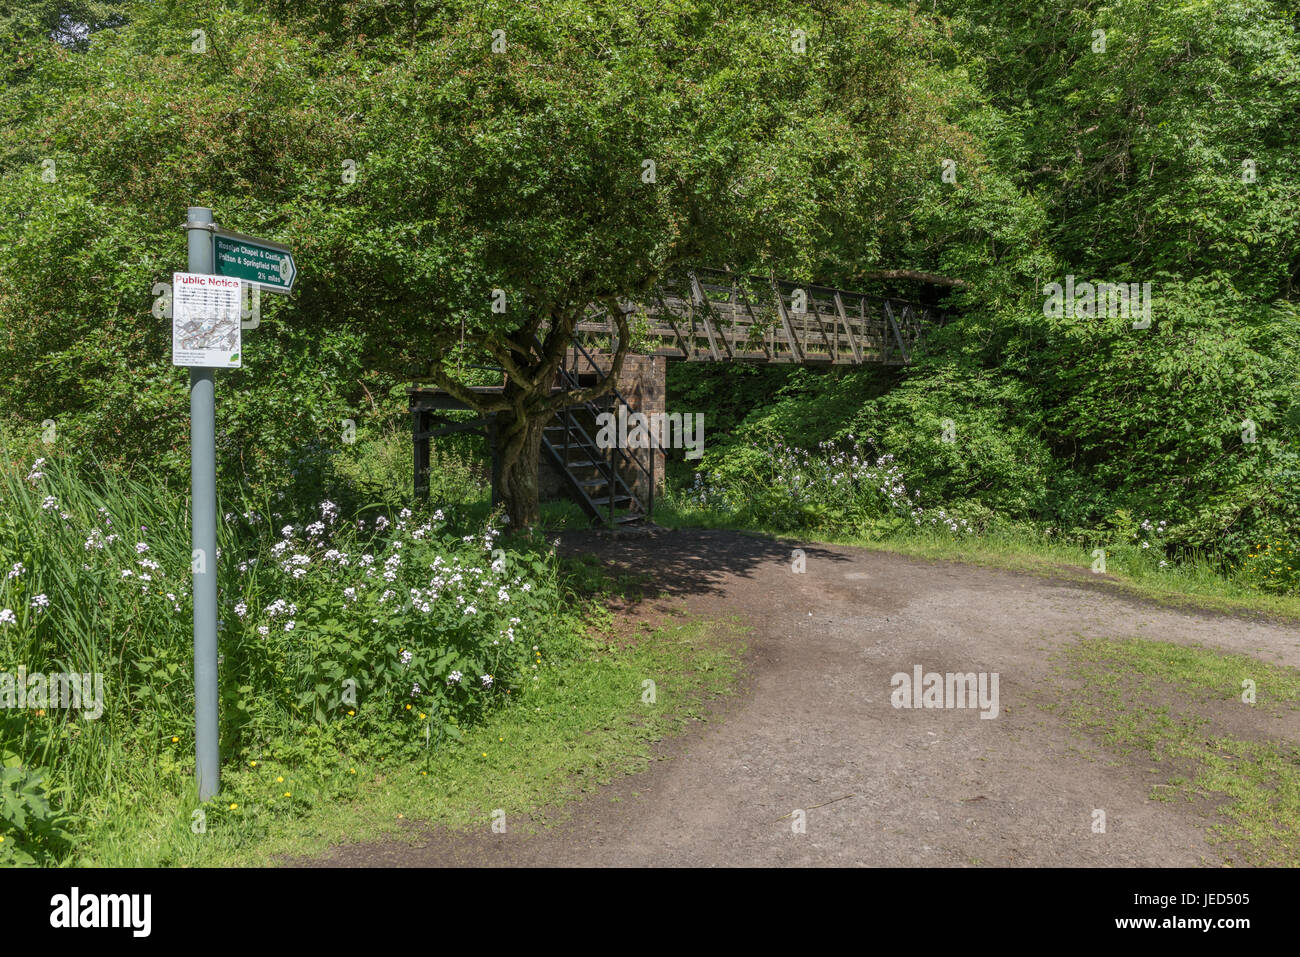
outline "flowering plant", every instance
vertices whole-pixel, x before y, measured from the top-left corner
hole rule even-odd
[[[924,508],[920,491],[909,487],[895,456],[878,452],[871,438],[855,443],[850,435],[848,444],[822,442],[814,449],[802,449],[779,442],[727,450],[727,455],[707,464],[681,498],[686,508],[723,511],[780,528],[816,527],[829,528],[854,528],[877,524],[931,528],[954,535],[972,531],[968,522],[940,508]]]

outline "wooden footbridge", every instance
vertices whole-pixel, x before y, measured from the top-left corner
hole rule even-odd
[[[697,269],[664,280],[643,303],[619,303],[628,321],[631,351],[686,361],[789,363],[809,365],[907,365],[923,343],[925,331],[938,323],[940,317],[914,301],[770,278],[766,279],[717,269]],[[572,496],[592,520],[612,526],[648,518],[653,509],[657,449],[600,448],[593,439],[596,417],[602,412],[635,411],[615,388],[603,398],[559,411],[543,431],[542,454],[559,469]],[[497,503],[497,467],[492,417],[457,423],[438,413],[467,407],[441,390],[417,387],[409,390],[413,427],[416,494],[427,494],[431,438],[456,431],[486,429],[493,452],[493,504]],[[574,340],[554,383],[556,391],[597,384],[598,353],[612,353],[617,347],[617,324],[607,310],[594,307],[576,327]],[[504,386],[487,386],[474,391],[499,392]]]
[[[925,329],[934,325],[937,317],[926,307],[908,300],[772,278],[764,279],[717,269],[697,269],[662,281],[646,302],[621,304],[631,323],[636,352],[689,361],[731,361],[819,365],[864,364],[903,365],[909,363],[913,352],[921,345]],[[610,350],[617,332],[607,310],[593,308],[589,318],[576,326],[578,337],[608,337]]]

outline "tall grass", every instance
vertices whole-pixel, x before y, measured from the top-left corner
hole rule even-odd
[[[192,685],[186,681],[190,552],[183,503],[146,483],[103,474],[93,485],[66,474],[57,462],[38,459],[34,467],[0,469],[0,619],[0,672],[101,674],[109,703],[94,721],[73,710],[7,707],[0,712],[0,743],[6,762],[46,770],[50,800],[66,812],[84,815],[87,799],[113,785],[124,772],[140,780],[155,772],[160,746],[193,708]],[[151,657],[165,663],[149,681],[141,681]]]
[[[411,433],[396,419],[359,428],[355,443],[345,447],[330,459],[326,484],[331,495],[343,504],[380,502],[394,509],[412,500],[414,475]],[[429,500],[445,505],[470,505],[488,501],[490,476],[485,439],[475,435],[452,435],[430,441]]]
[[[573,654],[579,627],[558,586],[555,559],[542,539],[519,537],[506,544],[490,526],[466,535],[454,533],[440,512],[418,515],[375,508],[347,518],[333,502],[232,501],[228,493],[219,513],[218,550],[221,735],[224,760],[242,761],[274,748],[287,760],[343,762],[348,749],[411,757],[473,723],[496,702],[525,693],[543,658]],[[101,674],[105,691],[102,715],[57,706],[0,708],[0,754],[6,765],[41,773],[51,815],[70,819],[77,833],[86,834],[124,801],[147,800],[162,787],[176,794],[191,787],[193,735],[191,557],[188,506],[183,495],[148,477],[136,480],[83,468],[55,456],[15,461],[0,456],[0,672]],[[10,814],[0,805],[0,855],[49,856],[30,813]]]

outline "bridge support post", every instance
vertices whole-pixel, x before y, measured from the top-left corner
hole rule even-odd
[[[498,433],[495,418],[485,427],[491,456],[491,474],[490,483],[491,489],[490,508],[495,510],[501,501],[500,486],[500,458],[498,448]]]
[[[413,401],[412,419],[414,462],[414,493],[417,500],[422,501],[427,500],[429,492],[430,449],[429,424],[429,411],[416,407]]]

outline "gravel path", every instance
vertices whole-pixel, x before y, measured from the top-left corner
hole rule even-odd
[[[1060,687],[1047,656],[1082,637],[1148,637],[1247,653],[1272,662],[1300,667],[1300,628],[1209,613],[1174,610],[1121,595],[1084,571],[1054,579],[836,546],[804,546],[806,572],[793,573],[790,544],[727,531],[680,530],[616,540],[594,532],[565,535],[565,552],[592,552],[612,567],[654,573],[657,592],[640,611],[677,609],[705,617],[737,617],[748,626],[748,676],[741,695],[698,729],[665,745],[666,759],[600,790],[574,809],[569,822],[534,834],[433,831],[420,849],[401,844],[348,845],[313,863],[350,866],[505,865],[654,865],[1148,866],[1220,864],[1223,856],[1204,836],[1208,818],[1184,802],[1149,801],[1153,775],[1133,763],[1114,762],[1030,700]],[[972,709],[904,709],[891,706],[891,675],[924,671],[999,674],[999,715],[988,720]],[[1092,833],[1093,809],[1106,811],[1106,834]],[[792,828],[796,808],[804,811],[805,832]]]

